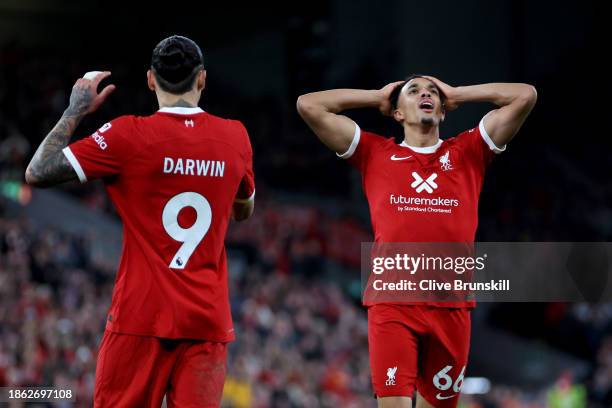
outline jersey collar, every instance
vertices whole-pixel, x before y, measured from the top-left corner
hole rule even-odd
[[[160,109],[157,112],[178,114],[187,115],[195,114],[204,112],[201,108],[197,107],[164,107]]]
[[[404,140],[400,145],[400,146],[409,148],[410,149],[417,153],[421,153],[428,154],[435,153],[440,146],[442,145],[443,141],[444,140],[439,139],[437,143],[433,146],[419,147],[409,146]]]

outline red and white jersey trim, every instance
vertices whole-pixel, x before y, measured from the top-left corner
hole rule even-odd
[[[354,153],[357,148],[358,145],[360,140],[361,130],[359,126],[355,122],[355,132],[351,143],[347,151],[341,154],[337,153],[336,152],[337,156],[343,159],[347,159],[351,157]]]
[[[255,190],[254,190],[250,197],[246,198],[247,199],[235,198],[234,201],[236,203],[246,203],[253,202],[255,198]]]
[[[489,147],[492,151],[498,154],[506,150],[506,145],[505,145],[501,147],[496,146],[492,139],[490,137],[485,128],[484,123],[484,119],[486,118],[486,114],[482,119],[479,124],[479,130],[482,137],[485,142]]]
[[[506,145],[499,147],[492,140],[486,130],[484,124],[484,116],[479,123],[479,130],[482,137],[485,142],[492,151],[498,154],[506,150]],[[353,155],[359,143],[361,134],[361,130],[357,123],[355,123],[355,133],[352,141],[347,151],[341,154],[336,152],[337,156],[343,159],[348,159]],[[435,153],[442,144],[443,140],[439,139],[435,145],[423,147],[410,146],[404,140],[400,145],[400,146],[409,148],[418,153],[428,154]]]
[[[80,182],[83,183],[87,182],[87,178],[78,160],[69,147],[67,145],[62,151],[65,156],[75,171],[77,175]]]

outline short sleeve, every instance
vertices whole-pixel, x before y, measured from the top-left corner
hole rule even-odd
[[[134,148],[130,142],[133,131],[134,116],[124,116],[105,124],[91,135],[67,146],[62,151],[76,172],[81,183],[94,179],[120,174],[123,165],[130,156],[134,154]]]
[[[246,154],[245,155],[245,173],[242,178],[236,195],[235,202],[242,203],[253,201],[255,197],[255,183],[253,167],[253,153],[248,133],[243,125],[240,122],[240,130],[244,133],[245,147]]]
[[[481,166],[485,167],[490,164],[490,163],[496,155],[501,153],[506,150],[506,145],[500,147],[496,146],[486,131],[483,118],[480,122],[478,127],[476,127],[459,135],[460,140],[465,144],[465,153]]]
[[[337,156],[346,160],[360,171],[363,172],[365,169],[373,151],[380,141],[385,139],[380,136],[366,131],[362,131],[356,123],[355,133],[351,144],[348,150],[341,154],[337,153]]]

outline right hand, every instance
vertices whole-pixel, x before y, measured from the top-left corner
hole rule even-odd
[[[460,104],[458,100],[457,90],[458,88],[450,86],[442,81],[435,77],[427,75],[423,77],[434,83],[442,93],[445,97],[444,106],[445,111],[449,112],[458,108]]]
[[[90,79],[81,78],[77,80],[72,89],[69,102],[69,105],[66,111],[69,116],[80,116],[92,113],[98,109],[99,107],[115,89],[115,85],[107,85],[99,94],[97,91],[98,86],[102,80],[111,75],[110,70],[98,73],[94,78]]]
[[[392,116],[393,112],[393,108],[391,103],[389,99],[391,94],[396,87],[400,86],[406,82],[404,81],[396,81],[386,85],[378,91],[380,95],[379,109],[382,114],[386,116]]]

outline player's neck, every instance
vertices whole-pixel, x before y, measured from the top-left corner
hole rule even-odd
[[[406,125],[404,127],[404,141],[407,145],[415,147],[423,147],[434,146],[439,140],[439,126],[430,126],[418,125],[414,126]]]
[[[184,108],[196,107],[198,106],[199,96],[191,93],[188,93],[180,95],[175,95],[167,93],[161,93],[161,92],[157,94],[158,103],[160,108],[171,107],[186,107]]]

